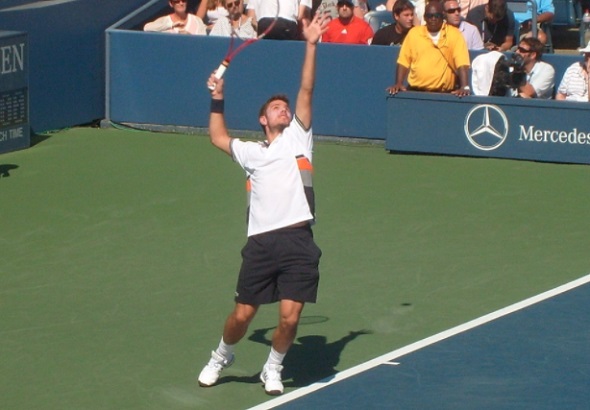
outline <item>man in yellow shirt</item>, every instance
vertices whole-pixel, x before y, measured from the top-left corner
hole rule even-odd
[[[470,61],[467,45],[460,31],[456,28],[447,24],[443,19],[443,5],[437,0],[432,0],[426,5],[424,16],[425,25],[415,27],[410,30],[403,43],[397,61],[396,84],[386,89],[392,95],[402,91],[411,90],[450,93],[459,96],[470,95],[469,78]],[[406,79],[409,87],[405,86]]]

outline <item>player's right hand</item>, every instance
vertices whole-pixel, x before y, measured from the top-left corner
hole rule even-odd
[[[210,76],[207,82],[207,87],[210,91],[212,97],[216,97],[220,100],[223,96],[223,86],[224,82],[223,78],[219,79],[215,76],[215,70]]]

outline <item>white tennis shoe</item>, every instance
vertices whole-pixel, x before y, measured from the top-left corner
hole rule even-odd
[[[234,360],[234,355],[232,355],[230,359],[226,359],[226,358],[218,354],[214,351],[212,351],[211,358],[208,363],[203,369],[200,374],[198,378],[198,384],[202,387],[210,387],[214,385],[218,380],[223,369],[229,367],[233,364]]]
[[[273,364],[265,364],[261,373],[260,376],[261,381],[263,382],[266,394],[274,396],[281,395],[284,390],[281,377],[281,372],[284,366]]]

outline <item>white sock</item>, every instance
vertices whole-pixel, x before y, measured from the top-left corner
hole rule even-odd
[[[222,336],[219,345],[216,351],[216,353],[228,360],[230,360],[234,352],[234,345],[230,345],[225,343]]]
[[[286,353],[280,353],[278,352],[273,348],[271,346],[271,350],[267,360],[266,364],[270,364],[281,365],[283,360],[286,355]]]

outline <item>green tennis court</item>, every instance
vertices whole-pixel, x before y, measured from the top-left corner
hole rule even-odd
[[[0,409],[245,409],[268,400],[257,377],[268,351],[267,341],[277,315],[275,306],[263,307],[236,353],[236,364],[224,372],[219,386],[207,389],[197,387],[196,376],[220,338],[223,321],[233,305],[233,292],[246,230],[244,177],[239,167],[209,144],[207,136],[110,129],[75,128],[37,138],[37,144],[27,150],[0,155],[0,312]],[[285,385],[287,393],[393,350],[590,273],[587,207],[589,168],[585,166],[502,160],[388,154],[382,146],[318,141],[314,156],[318,224],[314,228],[316,240],[323,252],[319,301],[303,311],[308,320],[300,327],[299,338],[286,360]]]

